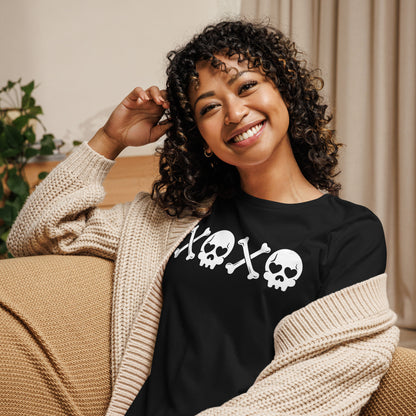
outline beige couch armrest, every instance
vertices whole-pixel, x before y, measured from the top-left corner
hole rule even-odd
[[[110,360],[110,329],[113,262],[95,257],[48,255],[4,260],[0,262],[0,414],[9,416],[36,415],[95,415],[104,414],[111,395]]]
[[[360,416],[416,416],[416,350],[398,347],[393,357],[392,363],[388,371],[381,381],[379,388],[372,396],[367,404],[360,413]]]

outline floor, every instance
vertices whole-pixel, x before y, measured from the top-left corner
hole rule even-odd
[[[409,348],[416,349],[416,329],[410,330],[402,328],[400,328],[400,338],[399,345],[403,347]]]

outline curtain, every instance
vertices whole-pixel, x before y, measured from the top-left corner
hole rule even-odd
[[[345,144],[341,152],[340,165],[341,173],[338,178],[342,184],[341,197],[368,207],[382,220],[386,236],[388,249],[389,298],[392,306],[399,316],[398,324],[403,327],[416,329],[416,179],[416,1],[412,0],[241,0],[241,16],[262,21],[267,19],[296,42],[311,64],[320,68],[325,82],[324,94],[328,97],[331,109],[334,113],[334,123],[339,141]]]

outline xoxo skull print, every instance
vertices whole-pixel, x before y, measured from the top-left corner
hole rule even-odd
[[[235,237],[230,231],[226,230],[222,230],[215,233],[205,240],[202,246],[200,253],[197,255],[200,260],[200,265],[213,269],[215,266],[220,265],[224,262],[224,260],[232,250],[234,246],[235,241]]]
[[[294,251],[286,249],[282,249],[273,253],[268,259],[266,263],[264,277],[268,282],[268,287],[273,287],[276,289],[280,289],[284,292],[289,287],[295,286],[297,280],[301,275],[303,267],[302,261],[299,255]]]
[[[249,245],[249,237],[242,238],[235,243],[236,240],[234,234],[228,230],[221,230],[211,234],[211,230],[208,226],[204,231],[197,235],[199,224],[191,231],[189,242],[181,247],[177,248],[173,254],[176,259],[182,252],[186,251],[186,261],[199,259],[199,266],[212,270],[218,266],[223,265],[225,260],[236,247],[241,246],[240,253],[243,257],[235,263],[227,262],[224,267],[230,276],[240,267],[245,267],[248,273],[246,276],[248,280],[257,279],[262,275],[269,288],[280,289],[283,293],[289,288],[294,286],[301,275],[303,270],[303,263],[299,254],[292,250],[288,249],[279,249],[268,256],[265,262],[264,272],[261,274],[259,270],[255,270],[251,260],[262,255],[269,254],[272,250],[267,243],[263,243],[257,250],[250,252],[252,249]],[[194,244],[205,238],[197,255]]]

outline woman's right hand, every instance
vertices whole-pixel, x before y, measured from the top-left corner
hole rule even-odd
[[[92,148],[105,156],[109,158],[114,158],[123,149],[128,146],[141,146],[155,141],[161,137],[172,125],[172,123],[158,123],[167,108],[169,108],[169,104],[166,98],[166,91],[162,90],[155,86],[153,86],[145,90],[139,87],[135,88],[115,109],[104,126],[94,137],[89,143]]]

